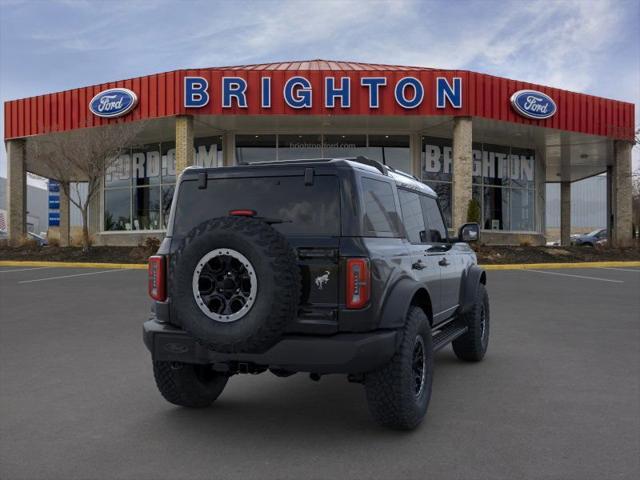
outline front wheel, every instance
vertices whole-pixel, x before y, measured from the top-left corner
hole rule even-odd
[[[431,330],[428,319],[422,309],[412,306],[409,311],[404,329],[401,331],[402,339],[399,347],[391,361],[381,369],[365,375],[365,388],[370,412],[378,423],[391,428],[406,430],[413,429],[419,425],[426,413],[430,399],[433,375],[433,354]]]
[[[490,327],[490,319],[489,300],[485,285],[479,283],[476,293],[476,297],[472,309],[462,317],[468,329],[466,333],[452,342],[453,350],[455,354],[459,359],[472,362],[481,361],[484,357],[488,347]]]
[[[154,375],[157,387],[164,398],[169,402],[176,405],[192,408],[202,408],[210,406],[222,392],[228,380],[228,376],[213,371],[210,366],[175,362],[163,362],[155,361],[153,365]]]

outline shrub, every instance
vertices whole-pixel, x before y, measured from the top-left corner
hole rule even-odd
[[[476,223],[481,224],[481,207],[479,202],[475,199],[470,199],[468,206],[467,218],[467,222],[472,223]]]
[[[142,245],[147,252],[150,252],[149,255],[152,255],[156,253],[159,248],[161,243],[159,239],[155,237],[146,237]]]

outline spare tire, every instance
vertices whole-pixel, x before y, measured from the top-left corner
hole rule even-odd
[[[174,313],[184,329],[214,351],[229,353],[238,352],[257,353],[265,351],[279,339],[286,325],[297,313],[301,287],[300,272],[295,255],[285,237],[264,221],[247,217],[223,217],[210,220],[199,225],[189,232],[172,258],[171,299]]]

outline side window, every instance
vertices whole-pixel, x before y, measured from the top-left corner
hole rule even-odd
[[[422,195],[420,196],[425,222],[427,226],[427,241],[439,243],[447,241],[447,232],[441,212],[435,199],[427,196]]]
[[[393,189],[389,183],[369,178],[363,177],[361,181],[364,199],[364,227],[366,231],[376,233],[388,234],[388,236],[398,233],[398,215],[394,199]]]
[[[416,193],[401,189],[398,189],[399,196],[401,207],[403,220],[409,241],[415,244],[424,242],[426,238],[426,231],[420,198],[420,196]]]

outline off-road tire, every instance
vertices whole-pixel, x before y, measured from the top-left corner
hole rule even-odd
[[[259,353],[268,349],[279,339],[287,324],[295,317],[300,297],[301,278],[296,256],[285,237],[262,220],[245,217],[223,217],[210,220],[199,225],[188,234],[172,259],[172,271],[170,288],[172,305],[181,326],[201,343],[215,351],[228,353],[241,352]],[[248,312],[241,318],[232,322],[220,322],[208,317],[198,306],[194,297],[192,282],[195,266],[204,255],[218,248],[234,249],[248,259],[255,271],[258,288],[255,301]]]
[[[228,376],[215,372],[207,365],[155,361],[153,365],[154,375],[157,387],[162,395],[168,402],[180,406],[192,408],[202,408],[210,406],[222,392],[228,380]]]
[[[433,353],[431,329],[427,317],[422,309],[412,306],[409,310],[404,328],[399,333],[402,337],[398,349],[389,363],[380,370],[366,374],[364,383],[369,409],[374,419],[383,426],[401,430],[410,430],[418,426],[426,414],[431,395],[433,372]],[[421,393],[416,395],[413,371],[413,357],[418,335],[422,338],[426,363],[424,381]]]
[[[483,284],[479,284],[477,290],[473,308],[462,317],[468,328],[467,332],[452,342],[453,351],[458,358],[465,361],[474,362],[481,361],[484,357],[488,347],[490,328],[490,319],[489,298],[486,288]]]

